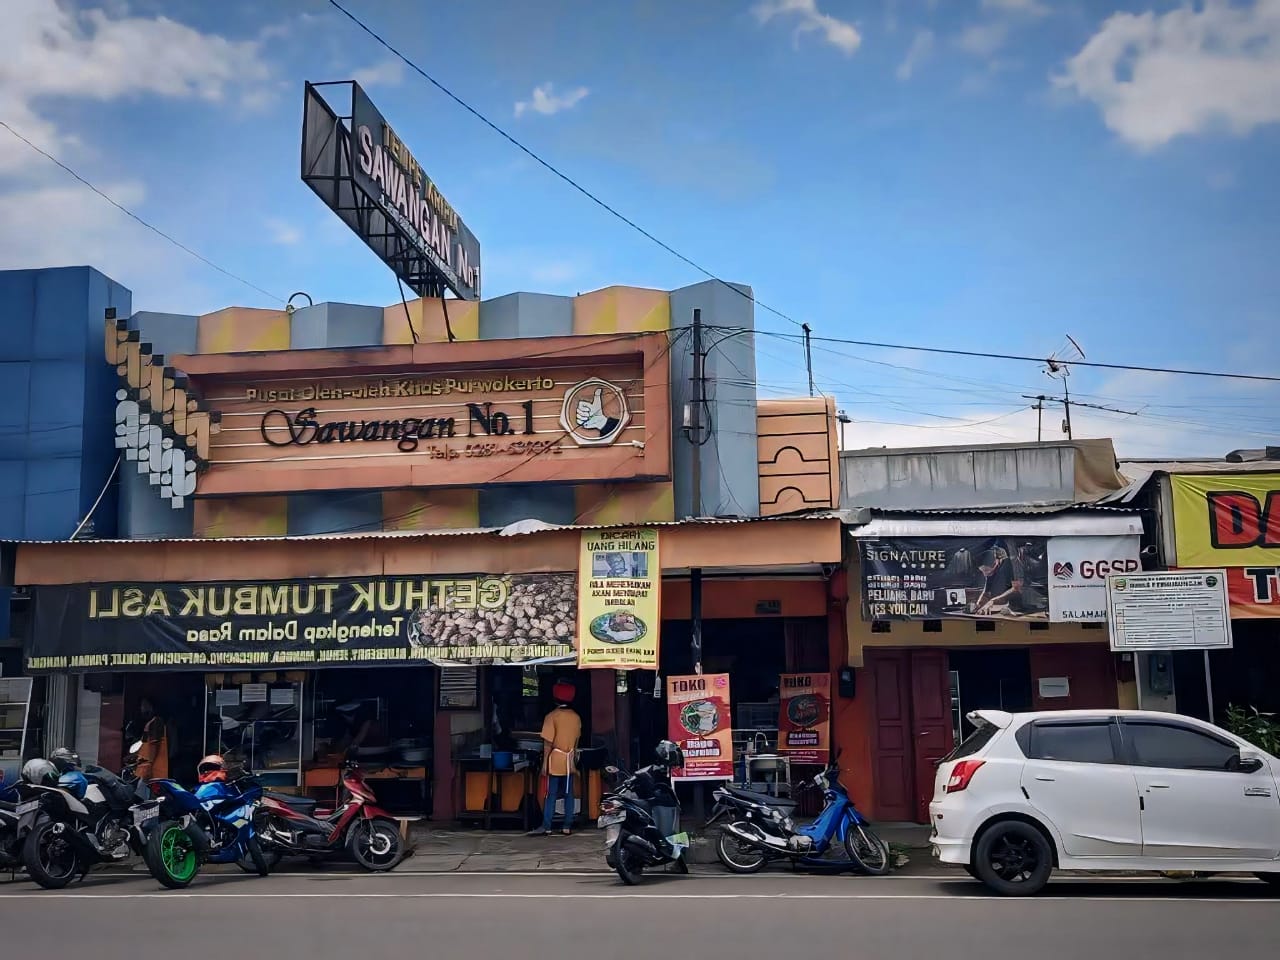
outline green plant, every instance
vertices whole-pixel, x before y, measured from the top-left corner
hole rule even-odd
[[[1233,704],[1228,706],[1226,727],[1232,733],[1248,741],[1255,746],[1274,756],[1280,755],[1280,723],[1272,713],[1262,713],[1255,707],[1242,708]]]

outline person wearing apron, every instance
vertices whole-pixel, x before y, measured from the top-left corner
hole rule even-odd
[[[558,705],[545,718],[541,734],[544,744],[542,774],[547,778],[548,789],[543,808],[543,822],[541,828],[531,831],[530,835],[551,835],[557,801],[564,798],[563,835],[570,836],[574,815],[574,797],[573,782],[576,771],[575,757],[582,729],[582,721],[571,705],[575,692],[573,685],[566,681],[558,681],[553,688],[553,696]]]

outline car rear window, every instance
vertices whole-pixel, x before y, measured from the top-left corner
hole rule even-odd
[[[1109,764],[1117,762],[1110,723],[1106,722],[1033,723],[1028,753],[1029,759],[1085,763]]]
[[[986,747],[999,731],[999,728],[986,722],[978,727],[973,733],[954,748],[941,762],[961,759],[976,754]]]

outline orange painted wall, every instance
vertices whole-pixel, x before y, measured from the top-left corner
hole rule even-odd
[[[834,399],[820,397],[789,400],[760,399],[757,403],[758,462],[761,515],[779,515],[807,509],[834,508],[839,496],[838,449],[836,440]]]
[[[621,286],[613,286],[577,296],[574,301],[573,317],[575,334],[597,334],[668,330],[671,325],[669,294],[665,291]]]
[[[430,530],[479,528],[479,495],[476,490],[460,489],[443,489],[421,492],[412,490],[398,491],[385,491],[382,496],[384,530]]]
[[[236,307],[231,307],[198,317],[197,323],[197,353],[238,353],[243,352],[288,350],[290,346],[291,328],[289,316],[282,310]]]
[[[434,298],[420,298],[407,301],[408,320],[406,316],[406,304],[402,302],[385,307],[383,313],[383,345],[412,344],[415,329],[420,343],[448,343],[448,329],[452,329],[456,341],[474,341],[479,339],[479,302],[450,299],[447,307],[448,327],[445,322],[445,308],[442,300]],[[414,327],[411,331],[409,319]]]
[[[217,538],[258,536],[267,537],[283,537],[287,532],[287,497],[237,497],[198,499],[194,500],[193,535],[197,537]]]
[[[827,615],[826,583],[819,579],[806,580],[792,579],[703,579],[703,616],[707,619],[751,619],[757,617],[756,606],[759,601],[781,601],[781,617],[819,617]],[[664,620],[684,620],[690,618],[690,584],[688,580],[664,580],[662,591],[662,616]],[[832,648],[837,657],[842,653],[842,647]]]
[[[575,521],[582,524],[635,524],[673,521],[674,517],[674,488],[671,482],[656,483],[582,485],[575,488]]]

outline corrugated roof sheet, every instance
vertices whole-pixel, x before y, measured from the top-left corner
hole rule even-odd
[[[914,510],[900,510],[872,509],[872,516],[897,517],[924,516],[980,518],[986,516],[1039,516],[1070,512],[1110,512],[1131,514],[1137,512],[1132,508],[1117,507],[1090,503],[1067,502],[1057,503],[1023,504],[991,507],[987,506],[972,508],[926,508]]]
[[[45,545],[73,543],[78,546],[101,545],[127,545],[145,543],[229,543],[296,541],[358,541],[489,535],[520,536],[559,530],[575,530],[579,531],[621,529],[640,526],[664,528],[669,527],[726,525],[793,521],[800,522],[836,519],[851,523],[856,512],[839,510],[828,510],[768,517],[730,518],[711,517],[635,524],[602,524],[562,525],[533,520],[518,521],[505,527],[445,529],[424,531],[410,530],[374,531],[270,537],[262,536],[206,538],[197,537],[54,540],[9,540],[0,542],[18,545]]]

